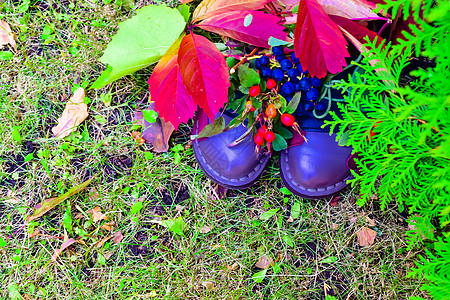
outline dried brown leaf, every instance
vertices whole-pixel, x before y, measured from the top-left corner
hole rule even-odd
[[[40,231],[39,229],[35,229],[33,233],[29,234],[28,233],[29,238],[32,238],[38,235],[39,235]]]
[[[376,224],[375,220],[372,219],[367,216],[365,216],[365,218],[369,225],[369,227],[375,227],[376,225]]]
[[[209,233],[212,229],[211,227],[207,226],[202,226],[200,230],[200,233],[205,233],[203,234]]]
[[[294,222],[294,220],[292,216],[290,216],[287,220],[288,223],[290,223]]]
[[[238,263],[233,263],[233,265],[229,266],[230,265],[226,265],[226,268],[231,271],[234,271],[238,269],[239,267]]]
[[[108,222],[101,226],[101,228],[108,231],[112,231],[115,225],[116,225],[115,222],[111,221],[112,222]]]
[[[9,44],[13,47],[15,51],[17,51],[17,47],[15,39],[15,35],[12,31],[9,25],[9,24],[2,20],[0,20],[0,49],[2,49],[5,45]]]
[[[67,103],[62,115],[58,120],[58,125],[52,128],[52,132],[56,138],[61,139],[69,135],[76,130],[76,127],[87,118],[88,114],[87,109],[87,105],[83,102],[85,95],[84,89],[81,87],[79,87]]]
[[[52,255],[51,260],[52,262],[56,262],[57,259],[63,251],[71,245],[77,242],[75,239],[71,238],[64,243],[62,245],[60,249],[54,250],[54,254]]]
[[[169,146],[168,142],[171,135],[175,129],[173,125],[170,122],[166,123],[163,118],[157,118],[156,122],[150,123],[143,119],[143,129],[142,138],[153,145],[153,151],[160,153],[161,152],[166,152],[169,150]],[[155,109],[154,102],[150,102],[148,109],[153,110]]]
[[[122,241],[123,237],[122,233],[120,232],[122,231],[120,231],[116,232],[113,236],[113,242],[116,244],[120,243]]]
[[[92,209],[87,211],[86,213],[91,213],[93,218],[93,222],[96,223],[99,221],[108,219],[107,218],[107,216],[102,213],[101,212],[101,208],[98,206]]]
[[[202,282],[202,285],[208,290],[212,290],[214,287],[214,283],[210,281],[204,281],[206,282]]]
[[[371,229],[366,227],[362,227],[356,234],[360,246],[369,246],[373,244],[376,236],[377,236],[377,232]]]
[[[272,258],[266,255],[264,255],[256,262],[255,266],[261,269],[266,269],[273,265],[273,261]]]
[[[104,244],[107,241],[113,237],[114,236],[108,236],[110,237],[106,237],[96,243],[96,247],[99,248],[101,248]]]

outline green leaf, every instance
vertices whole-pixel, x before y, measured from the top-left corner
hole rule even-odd
[[[22,143],[22,140],[20,132],[19,133],[20,127],[18,126],[13,126],[12,131],[12,136],[14,140],[18,143]]]
[[[279,151],[283,150],[287,148],[287,143],[285,139],[280,135],[276,133],[275,134],[275,139],[272,143],[273,148],[275,151]]]
[[[124,76],[132,73],[158,61],[175,41],[183,31],[186,24],[184,18],[177,9],[173,9],[165,6],[158,6],[150,5],[136,11],[138,13],[130,19],[123,22],[119,25],[119,31],[112,39],[100,60],[102,62],[110,65],[112,69],[106,69],[91,87],[94,88],[100,88]]]
[[[272,47],[278,46],[285,45],[289,44],[291,42],[289,42],[272,37],[270,37],[268,41],[268,44]]]
[[[143,116],[146,121],[150,123],[155,123],[158,117],[158,113],[156,111],[152,110],[144,110],[143,112]]]
[[[294,247],[294,241],[291,236],[290,236],[286,234],[285,233],[282,237],[283,241],[290,247]]]
[[[322,260],[322,261],[319,262],[321,263],[333,263],[337,261],[337,257],[333,256],[331,256],[327,258]]]
[[[274,125],[274,131],[279,134],[285,139],[291,139],[293,137],[293,133],[291,131],[284,127],[276,125]]]
[[[106,260],[105,255],[104,257],[101,253],[97,253],[97,262],[102,265],[105,265],[106,264]]]
[[[135,214],[139,212],[142,208],[143,206],[143,202],[141,201],[137,201],[139,202],[134,203],[130,211],[130,214]]]
[[[297,92],[299,93],[296,93],[288,104],[286,108],[286,113],[291,114],[295,112],[300,102],[301,98],[301,92]]]
[[[21,4],[19,5],[18,10],[19,13],[24,13],[28,11],[30,3],[30,0],[23,0]]]
[[[299,201],[296,201],[292,207],[291,211],[291,215],[293,219],[297,219],[299,217],[301,210],[301,205]]]
[[[47,212],[66,199],[79,192],[85,189],[95,177],[93,177],[78,185],[73,187],[67,192],[57,197],[47,199],[35,206],[36,210],[33,214],[27,218],[27,223],[43,215]]]
[[[152,160],[154,157],[153,153],[149,152],[145,152],[144,155],[144,157],[148,160]]]
[[[284,187],[280,189],[280,192],[285,195],[293,195],[291,191],[290,191],[285,187]]]
[[[69,233],[73,234],[73,229],[72,220],[73,222],[72,218],[70,206],[68,206],[66,211],[63,217],[63,222],[64,226]]]
[[[0,248],[5,247],[7,245],[7,241],[3,240],[2,236],[1,238],[0,236]]]
[[[23,299],[21,295],[20,296],[19,288],[17,284],[18,283],[13,282],[8,285],[9,297],[10,299],[15,300],[21,300]]]
[[[190,6],[185,3],[181,5],[177,7],[177,8],[179,12],[183,17],[186,23],[188,22],[191,14],[190,13]]]
[[[267,220],[269,219],[279,211],[279,208],[275,208],[277,209],[272,209],[260,215],[259,219],[262,220]]]
[[[252,279],[257,283],[261,283],[264,279],[268,270],[269,269],[265,269],[261,271],[254,274],[253,273]]]
[[[0,60],[11,60],[13,57],[13,53],[10,51],[0,51]]]
[[[348,139],[350,135],[350,131],[349,130],[345,132],[341,135],[341,136],[338,142],[338,145],[341,146],[347,146],[348,142]]]
[[[274,274],[277,274],[281,272],[281,262],[277,262],[279,263],[275,263],[274,267],[273,265],[273,270]]]
[[[255,85],[259,85],[260,83],[260,77],[256,70],[249,68],[247,64],[243,64],[238,66],[238,75],[241,85],[241,87],[245,88],[249,88]]]
[[[182,217],[180,217],[176,219],[171,219],[162,221],[161,225],[167,228],[172,232],[180,235],[184,235],[183,230],[184,232],[184,227],[185,225]]]
[[[206,125],[196,138],[201,138],[208,137],[222,133],[225,127],[225,121],[222,115],[220,117],[214,120],[214,123]]]
[[[253,18],[252,14],[248,14],[244,19],[244,27],[247,27],[251,25]]]
[[[102,117],[104,116],[99,115],[95,115],[94,118],[98,123],[102,124],[106,124],[107,122],[106,118]]]
[[[27,162],[33,159],[34,157],[34,153],[29,153],[29,154],[25,156],[24,161]]]

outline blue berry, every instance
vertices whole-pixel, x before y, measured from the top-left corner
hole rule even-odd
[[[280,63],[281,69],[285,71],[287,71],[287,70],[292,68],[293,64],[292,63],[289,59],[283,59]]]
[[[287,74],[292,82],[295,82],[299,80],[297,77],[302,75],[301,74],[298,70],[299,69],[293,68],[292,68],[287,71]]]
[[[290,96],[289,96],[285,97],[285,98],[288,104],[292,99],[294,97]]]
[[[321,80],[315,76],[311,79],[311,81],[313,86],[317,88],[321,86]]]
[[[284,55],[278,55],[280,56],[276,56],[276,60],[279,62],[284,61],[282,60],[286,59],[286,56]]]
[[[301,90],[304,91],[308,91],[311,87],[312,86],[311,79],[306,77],[303,77],[300,81]]]
[[[296,92],[301,91],[301,86],[300,81],[296,81],[298,82],[294,82],[294,87]]]
[[[307,96],[308,100],[314,101],[318,98],[319,94],[318,90],[316,88],[312,88],[307,92]]]
[[[275,56],[280,55],[282,55],[284,53],[284,49],[283,46],[274,46],[276,47],[272,47],[272,51]]]
[[[258,58],[257,60],[256,58],[255,62],[255,66],[258,70],[259,69],[262,67]]]
[[[268,66],[270,62],[270,61],[269,57],[268,57],[264,55],[257,59],[258,61],[259,59],[259,64],[262,66]]]
[[[260,70],[260,75],[262,78],[266,78],[270,77],[272,72],[270,68],[268,67],[262,67]]]
[[[296,66],[300,72],[304,74],[308,74],[309,72],[307,70],[303,70],[301,63],[299,62],[300,63],[296,63]]]
[[[306,102],[308,103],[304,103],[304,107],[305,111],[313,111],[314,109],[314,103],[310,102]]]
[[[280,93],[285,95],[287,95],[285,96],[292,95],[294,92],[294,84],[291,82],[286,82],[281,86]]]
[[[326,110],[327,106],[327,104],[322,101],[320,102],[315,105],[315,111],[319,112],[320,113],[324,112]]]
[[[291,58],[292,62],[296,64],[301,62],[299,60],[298,57],[296,57],[295,52],[292,52],[291,54]]]
[[[301,116],[305,114],[305,108],[303,103],[299,103],[295,113],[297,114],[295,115]]]
[[[279,81],[283,80],[284,76],[284,72],[280,69],[273,69],[272,72],[271,77],[272,75],[272,77],[275,81]]]

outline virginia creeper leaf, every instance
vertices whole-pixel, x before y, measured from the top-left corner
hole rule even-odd
[[[376,32],[372,31],[361,25],[353,21],[343,17],[337,16],[330,16],[331,19],[339,26],[349,33],[354,38],[348,37],[350,41],[354,44],[356,48],[362,52],[362,44],[365,44],[366,42],[364,39],[367,35],[371,41],[375,40],[377,37],[377,46],[385,41],[380,37],[378,36]]]
[[[47,212],[66,199],[79,192],[85,189],[90,183],[94,178],[93,176],[91,179],[87,180],[79,185],[72,187],[69,191],[64,194],[54,198],[50,198],[45,200],[41,203],[40,203],[35,207],[35,211],[32,215],[27,218],[27,223],[28,223],[37,218],[43,215]]]
[[[245,10],[247,11],[258,10],[264,7],[265,5],[274,0],[203,0],[196,8],[193,14],[193,20],[201,20],[217,15],[228,12],[238,11]]]
[[[110,65],[112,70],[108,68],[92,86],[92,88],[100,88],[126,75],[130,74],[151,64],[158,61],[183,31],[186,23],[183,17],[177,9],[173,9],[165,6],[158,6],[150,5],[138,10],[136,15],[130,19],[125,21],[119,25],[119,30],[108,45],[100,61]]]
[[[213,123],[206,125],[196,138],[203,138],[208,137],[222,133],[225,127],[225,121],[222,115],[219,118],[215,119]]]
[[[155,109],[164,120],[171,123],[174,127],[176,131],[180,123],[186,123],[194,114],[197,108],[197,107],[183,82],[178,62],[178,53],[182,37],[180,37],[169,49],[164,55],[155,67],[151,76],[148,82],[150,86],[151,99],[155,102]]]
[[[228,68],[224,56],[211,41],[204,37],[192,33],[183,37],[178,54],[178,62],[182,80],[193,99],[195,104],[198,104],[205,112],[212,121],[215,116],[227,101],[228,97],[228,87],[230,86]]]
[[[268,43],[270,37],[285,41],[289,41],[287,34],[283,31],[284,27],[279,24],[280,18],[271,14],[266,14],[261,11],[235,11],[220,14],[204,20],[198,24],[200,28],[247,43],[260,47],[266,48],[270,47]],[[253,17],[250,25],[246,27],[244,23],[246,16],[251,13]]]
[[[308,70],[312,76],[316,76],[321,79],[327,75],[327,70],[333,74],[342,71],[342,67],[346,66],[345,57],[350,57],[346,48],[347,43],[345,39],[337,26],[324,11],[317,0],[304,0],[300,2],[299,7],[294,35],[294,47],[296,55],[299,59],[304,70]]]
[[[324,10],[328,15],[334,15],[343,17],[348,19],[369,20],[385,19],[372,12],[373,5],[369,3],[356,0],[317,0]]]

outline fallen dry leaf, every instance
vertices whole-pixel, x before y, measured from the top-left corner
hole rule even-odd
[[[339,228],[339,224],[333,223],[332,225],[333,231],[337,231]]]
[[[85,189],[95,177],[91,177],[93,178],[87,180],[79,185],[71,188],[69,191],[62,195],[58,197],[46,199],[42,202],[40,203],[35,206],[35,211],[32,216],[29,216],[26,221],[28,223],[33,220],[43,215],[47,212],[66,199],[79,192]]]
[[[200,233],[205,233],[205,234],[210,232],[212,228],[208,226],[202,226],[200,230]]]
[[[120,232],[122,231],[120,231],[116,232],[113,236],[113,242],[116,244],[120,243],[122,241],[123,237],[122,233]]]
[[[54,250],[54,254],[52,255],[51,260],[52,262],[56,262],[57,259],[64,250],[74,243],[78,242],[75,239],[71,238],[64,243],[62,245],[60,249]]]
[[[376,225],[376,224],[375,220],[372,219],[367,216],[365,216],[366,220],[368,223],[370,227],[375,227]]]
[[[76,127],[87,118],[88,114],[87,109],[87,105],[83,102],[85,95],[84,89],[81,87],[79,87],[72,96],[67,103],[62,115],[58,120],[58,125],[52,128],[52,131],[55,137],[61,139],[69,135],[76,130]]]
[[[107,241],[113,237],[114,236],[108,236],[110,237],[106,237],[96,243],[96,247],[99,248],[101,248],[104,244]]]
[[[153,145],[153,151],[160,153],[161,152],[166,152],[169,150],[169,146],[168,142],[171,135],[175,129],[174,127],[170,122],[166,123],[163,118],[157,118],[154,123],[150,123],[146,121],[143,117],[142,111],[137,110],[134,115],[133,120],[136,124],[143,124],[143,129],[142,138],[146,141]],[[153,111],[155,108],[154,102],[150,102],[148,109]]]
[[[204,281],[206,282],[202,282],[202,285],[208,290],[212,290],[214,287],[214,283],[210,281]]]
[[[366,227],[362,227],[356,234],[360,246],[369,246],[374,243],[375,237],[377,236],[377,232],[371,229]]]
[[[89,200],[90,201],[95,201],[99,199],[100,198],[100,194],[96,191],[94,192],[91,194],[90,193]]]
[[[287,220],[288,223],[290,223],[294,222],[294,220],[292,216],[290,216]]]
[[[231,271],[234,271],[238,269],[239,267],[238,263],[234,263],[234,264],[230,266],[228,265],[226,265],[226,268]]]
[[[111,221],[112,222],[108,222],[101,226],[101,228],[108,231],[112,231],[115,225],[116,225],[115,222]]]
[[[335,207],[338,203],[339,199],[340,201],[340,196],[338,195],[336,196],[334,196],[330,202],[330,206]]]
[[[273,263],[273,259],[266,255],[264,255],[256,262],[255,266],[261,269],[266,269],[270,267]]]
[[[180,212],[186,207],[181,205],[177,205],[176,204],[175,211]]]
[[[15,51],[17,51],[17,47],[15,39],[15,35],[12,31],[9,25],[9,24],[4,21],[0,20],[0,49],[2,49],[5,45],[9,44],[13,47]]]
[[[104,256],[106,260],[110,258],[114,253],[113,251],[108,251],[104,252],[103,256]]]
[[[29,238],[32,238],[38,235],[39,235],[40,231],[39,229],[35,229],[33,233],[29,234],[28,233]]]
[[[101,208],[98,206],[92,209],[87,211],[86,213],[91,213],[93,218],[93,222],[96,223],[99,221],[108,219],[107,218],[107,216],[102,213],[101,212]]]

